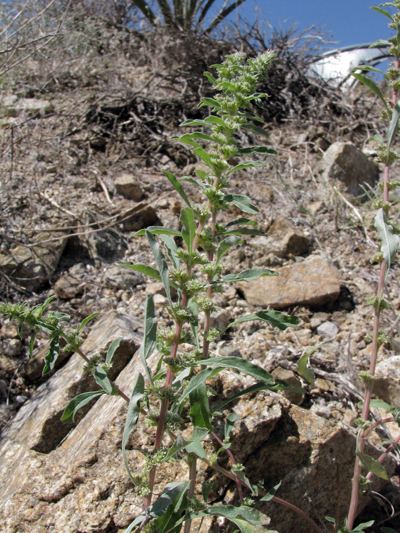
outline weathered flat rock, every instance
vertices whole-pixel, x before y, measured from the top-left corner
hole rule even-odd
[[[85,370],[85,364],[78,354],[74,354],[62,369],[58,371],[47,381],[39,387],[31,399],[21,408],[7,432],[6,437],[22,444],[31,449],[46,453],[54,449],[70,430],[72,426],[61,422],[60,418],[69,401],[76,395],[89,390],[94,390],[98,388],[91,377]],[[115,377],[134,355],[139,343],[136,324],[127,316],[111,311],[99,320],[90,332],[82,347],[82,351],[90,357],[96,356],[103,352],[111,341],[117,338],[123,339],[114,357],[113,375],[110,377]]]
[[[1,99],[0,103],[3,109],[3,115],[14,117],[25,113],[31,117],[43,116],[54,111],[54,107],[50,101],[42,99],[32,98],[19,98],[15,95],[6,95]]]
[[[50,280],[56,269],[67,242],[66,238],[48,242],[55,235],[43,232],[37,235],[37,241],[43,241],[43,243],[30,247],[22,245],[18,245],[10,250],[9,254],[4,254],[0,253],[0,270],[19,284],[27,288],[34,290]]]
[[[323,176],[328,180],[337,180],[342,183],[347,192],[354,195],[359,195],[363,193],[365,185],[375,186],[379,178],[379,167],[367,157],[364,153],[359,150],[351,143],[335,142],[328,149],[324,155],[322,164],[323,172]]]
[[[304,261],[277,269],[278,276],[265,277],[245,283],[240,283],[239,286],[242,290],[248,303],[263,307],[270,306],[276,309],[283,309],[298,305],[309,306],[319,306],[333,302],[339,298],[341,284],[339,272],[330,262],[320,256],[313,256]]]

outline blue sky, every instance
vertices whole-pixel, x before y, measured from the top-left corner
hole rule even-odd
[[[378,3],[370,0],[247,0],[239,10],[241,15],[247,19],[253,20],[257,17],[259,21],[269,21],[276,29],[283,29],[296,25],[299,30],[312,26],[317,26],[336,43],[328,46],[332,48],[373,41],[390,35],[387,25],[388,20],[384,16],[374,11],[370,8]]]

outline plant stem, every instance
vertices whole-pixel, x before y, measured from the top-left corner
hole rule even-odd
[[[236,485],[240,502],[244,501],[243,500],[243,496],[242,485],[238,477],[236,475]],[[234,455],[230,449],[226,447],[226,451],[229,457],[231,465],[238,464]],[[220,444],[220,446],[224,447],[224,443],[223,442],[216,433],[213,432],[212,435],[215,440]]]
[[[189,501],[194,498],[195,493],[197,474],[197,457],[192,454],[188,454],[189,477],[189,487],[187,496],[188,496]],[[190,533],[192,522],[191,518],[185,522],[184,533]]]
[[[370,378],[374,377],[376,369],[377,360],[379,345],[379,334],[381,311],[381,307],[380,303],[383,298],[385,286],[386,275],[388,268],[387,262],[384,258],[381,263],[379,277],[376,292],[376,299],[377,303],[374,307],[373,332],[369,371]],[[351,495],[347,519],[347,528],[352,530],[358,512],[360,493],[360,483],[362,468],[360,459],[356,455],[352,481]],[[362,419],[368,422],[370,411],[370,406],[373,390],[373,379],[366,381],[362,412]],[[387,205],[389,201],[390,165],[387,161],[384,168],[383,181],[383,200]],[[366,441],[365,437],[362,433],[359,442],[358,453],[364,453]],[[391,101],[393,107],[397,102],[397,90],[392,90]],[[399,68],[400,62],[396,61],[396,68]]]

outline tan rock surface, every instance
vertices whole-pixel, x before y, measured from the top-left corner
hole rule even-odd
[[[270,306],[277,309],[283,309],[298,305],[311,306],[318,306],[333,302],[339,298],[341,285],[339,272],[332,264],[322,257],[314,256],[303,261],[277,269],[278,276],[265,277],[239,285],[243,292],[248,303],[257,306]]]

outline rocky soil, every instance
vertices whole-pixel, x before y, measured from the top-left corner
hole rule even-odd
[[[304,509],[317,521],[327,515],[344,517],[349,495],[355,439],[354,421],[358,417],[363,388],[358,373],[368,367],[373,315],[368,301],[377,280],[375,232],[372,224],[381,168],[374,161],[373,128],[380,123],[374,110],[379,104],[361,94],[331,95],[336,107],[319,111],[328,102],[314,90],[310,106],[300,114],[295,98],[287,99],[285,115],[274,108],[273,95],[265,110],[268,143],[279,151],[262,168],[233,178],[232,190],[249,195],[260,210],[256,220],[266,235],[248,239],[225,260],[226,272],[237,272],[257,265],[275,268],[279,275],[232,287],[218,297],[219,310],[213,320],[221,330],[238,316],[267,306],[288,311],[300,320],[299,326],[283,332],[258,323],[246,323],[227,333],[213,348],[217,354],[241,357],[254,361],[290,385],[285,396],[264,395],[242,400],[233,409],[240,416],[235,428],[235,450],[252,479],[263,480],[268,488],[281,481],[280,495]],[[111,338],[124,338],[117,356],[116,382],[127,392],[139,365],[135,352],[140,343],[144,298],[154,292],[161,317],[166,301],[160,286],[121,267],[121,261],[152,262],[148,246],[133,232],[154,223],[177,228],[181,203],[162,173],[167,168],[180,176],[193,174],[194,162],[186,151],[171,140],[181,119],[199,116],[195,105],[199,76],[182,68],[181,56],[165,70],[155,67],[155,59],[149,51],[139,63],[112,41],[106,54],[41,70],[39,61],[30,60],[18,79],[14,79],[0,101],[2,154],[1,184],[0,275],[1,300],[39,302],[55,294],[53,307],[69,314],[74,324],[92,311],[100,314],[86,341],[86,353],[100,353]],[[10,321],[0,323],[0,424],[2,428],[0,479],[0,515],[3,532],[111,533],[124,531],[140,507],[121,460],[120,443],[126,405],[118,398],[100,398],[74,426],[64,425],[58,420],[69,398],[92,387],[76,355],[68,353],[48,380],[41,376],[41,362],[46,341],[40,338],[31,358],[26,341]],[[382,319],[386,340],[380,350],[377,393],[400,408],[400,346],[398,265],[388,275],[388,299],[393,303]],[[365,517],[400,531],[399,470],[394,457],[387,463],[392,476],[389,483],[375,481],[373,497],[365,500]],[[280,533],[309,533],[308,524],[273,504],[267,504],[272,528]],[[229,484],[204,468],[200,479],[214,482],[213,501],[229,502],[233,493]],[[373,435],[371,453],[381,454],[383,440],[400,436],[398,425],[390,424],[381,435]],[[227,371],[216,385],[223,396],[238,388],[238,376]],[[297,362],[307,352],[316,378],[308,384],[298,372]],[[151,445],[153,433],[142,427],[131,444]],[[178,462],[164,475],[169,479],[185,475]],[[201,531],[224,530],[224,525],[203,524]],[[131,452],[131,461],[139,470],[142,459]],[[364,108],[364,121],[356,109]]]

